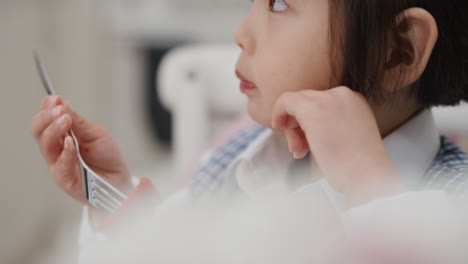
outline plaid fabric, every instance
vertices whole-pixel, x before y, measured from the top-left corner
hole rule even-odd
[[[209,160],[192,179],[190,189],[195,199],[206,195],[211,198],[214,196],[219,197],[219,193],[231,193],[239,190],[236,186],[235,179],[229,179],[229,168],[235,167],[235,161],[239,154],[243,152],[266,128],[260,127],[241,132],[227,143],[216,151]],[[458,198],[468,198],[468,155],[456,145],[451,142],[445,137],[441,137],[441,146],[439,151],[429,170],[423,177],[419,185],[421,189],[437,189],[445,191],[451,196]],[[229,190],[225,189],[227,185],[231,188]]]
[[[468,154],[466,153],[456,145],[451,142],[445,137],[441,137],[441,147],[438,154],[433,162],[431,167],[423,178],[421,183],[422,189],[436,189],[443,190],[452,196],[458,198],[468,198]]]
[[[219,194],[228,187],[228,183],[229,168],[233,167],[233,163],[236,159],[248,146],[252,142],[267,128],[258,126],[253,128],[246,130],[240,132],[232,138],[225,144],[215,151],[209,159],[192,178],[190,185],[190,190],[194,199],[198,199],[207,194],[211,196],[216,193]],[[236,187],[235,184],[233,186],[229,185],[231,189]]]

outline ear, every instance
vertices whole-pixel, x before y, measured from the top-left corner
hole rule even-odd
[[[426,68],[438,38],[438,28],[434,18],[427,10],[420,8],[411,8],[404,11],[397,16],[397,23],[391,37],[391,44],[387,53],[386,73],[384,79],[384,83],[388,90],[395,91],[409,86],[417,81],[422,75]],[[393,80],[399,80],[398,84]]]

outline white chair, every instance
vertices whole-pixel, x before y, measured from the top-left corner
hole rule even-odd
[[[196,45],[179,48],[172,51],[166,56],[161,65],[158,82],[163,103],[173,113],[174,119],[173,135],[174,143],[174,159],[176,172],[180,173],[190,165],[226,123],[230,122],[240,113],[245,111],[245,100],[239,91],[239,82],[234,76],[235,64],[240,51],[235,45]],[[433,110],[440,129],[443,133],[468,135],[468,105],[452,108],[439,108]]]
[[[239,91],[239,82],[235,76],[235,65],[240,52],[239,48],[231,44],[195,45],[178,48],[170,52],[163,60],[160,68],[158,84],[160,96],[163,103],[173,114],[174,166],[176,175],[180,175],[190,166],[213,139],[227,124],[239,116],[245,109],[245,98]]]

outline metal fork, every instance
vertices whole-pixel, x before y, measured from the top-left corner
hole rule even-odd
[[[91,169],[86,163],[82,157],[79,148],[79,143],[73,131],[70,129],[68,132],[72,138],[76,147],[76,148],[82,181],[82,185],[83,191],[87,199],[91,204],[93,206],[98,209],[108,213],[113,213],[120,207],[127,198],[127,196],[106,181]],[[37,51],[34,51],[33,55],[35,63],[44,87],[49,95],[56,95],[56,93],[49,78],[46,70]]]

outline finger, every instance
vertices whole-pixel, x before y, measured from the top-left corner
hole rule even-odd
[[[293,129],[300,128],[300,124],[297,121],[295,117],[287,115],[287,120],[285,124],[284,123],[284,128],[287,129]]]
[[[65,112],[63,106],[59,105],[51,109],[49,109],[43,110],[36,114],[36,115],[31,122],[30,127],[30,132],[36,141],[39,141],[39,139],[46,128],[54,121]]]
[[[103,132],[103,127],[100,126],[84,118],[78,114],[70,107],[69,110],[68,110],[72,119],[72,125],[71,127],[79,140],[88,141],[92,141],[98,138]]]
[[[40,107],[40,111],[53,108],[53,107],[58,105],[62,103],[62,102],[61,98],[57,95],[48,95],[50,96],[46,96],[41,102]]]
[[[291,124],[290,117],[296,118],[297,107],[298,103],[301,99],[294,93],[285,93],[277,100],[273,109],[272,114],[272,129],[280,129],[284,128],[288,126],[294,125],[294,123]]]
[[[39,140],[39,143],[42,154],[44,155],[48,164],[52,164],[56,161],[62,150],[59,140],[67,133],[70,128],[71,124],[71,119],[68,114],[64,114],[47,127],[42,134]]]
[[[54,179],[59,186],[69,194],[78,200],[84,203],[88,203],[82,191],[81,186],[81,178],[78,165],[78,159],[75,145],[71,136],[67,136],[64,140],[63,144],[64,148],[53,167],[53,175]]]
[[[70,114],[70,117],[73,113],[73,110],[71,106],[71,104],[68,100],[64,100],[66,101],[63,101],[64,112]]]
[[[294,154],[293,155],[295,159],[301,159],[305,157],[309,151],[309,146],[307,140],[303,131],[299,126],[298,128],[288,129],[285,130],[285,136],[287,140],[289,148],[289,151]]]

